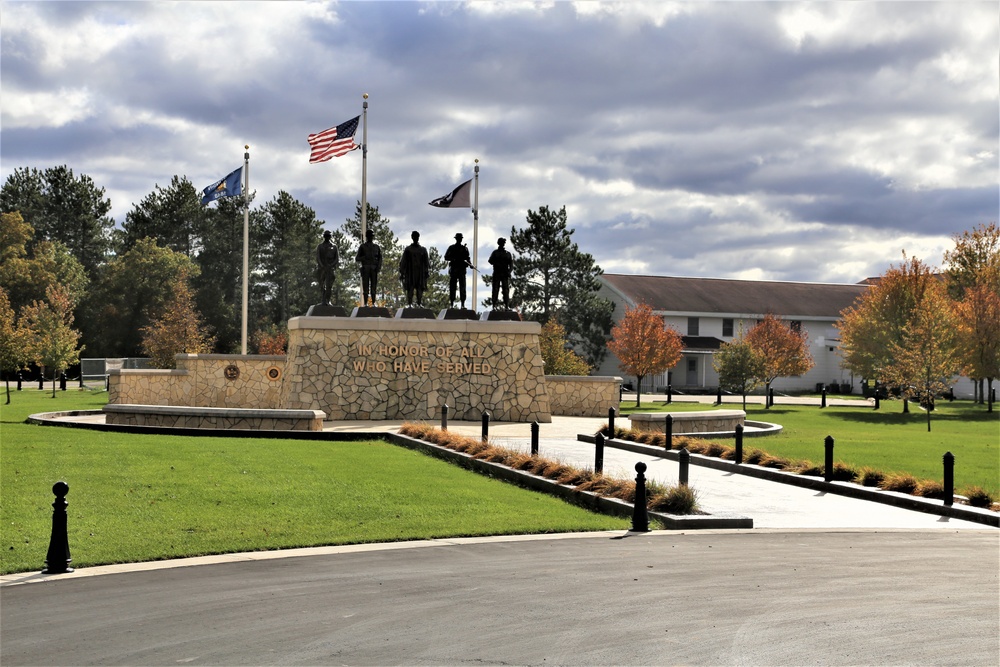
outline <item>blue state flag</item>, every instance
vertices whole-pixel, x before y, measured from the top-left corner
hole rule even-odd
[[[204,205],[223,197],[242,196],[242,178],[243,166],[227,175],[226,177],[207,187],[203,191],[203,196],[201,202]]]

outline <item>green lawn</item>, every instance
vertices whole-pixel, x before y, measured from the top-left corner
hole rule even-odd
[[[911,402],[909,414],[903,414],[901,401],[882,401],[880,410],[876,411],[869,407],[830,407],[777,405],[769,409],[757,404],[747,404],[747,419],[781,424],[784,428],[780,435],[744,440],[744,446],[762,449],[773,455],[796,460],[802,459],[822,464],[824,456],[824,439],[828,434],[835,438],[834,460],[858,467],[869,467],[888,472],[908,473],[920,479],[941,480],[943,473],[942,455],[949,450],[955,457],[955,484],[958,491],[974,486],[982,487],[995,498],[1000,498],[1000,405],[988,414],[985,407],[968,401],[939,402],[931,418],[931,432],[927,433],[926,414]],[[621,404],[621,413],[716,409],[703,404],[675,402],[669,405],[644,401],[638,411],[630,401]],[[725,402],[720,409],[741,409],[741,404]]]
[[[42,569],[51,529],[52,483],[61,479],[69,483],[68,530],[73,566],[142,561],[206,554],[309,546],[481,535],[625,529],[627,520],[595,514],[553,498],[481,476],[436,459],[379,441],[345,442],[137,435],[23,424],[25,417],[32,412],[100,408],[107,400],[107,393],[75,390],[57,393],[56,399],[36,389],[13,393],[11,406],[0,405],[0,573]]]

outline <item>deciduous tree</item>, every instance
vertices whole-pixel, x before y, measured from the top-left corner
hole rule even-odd
[[[743,410],[746,411],[746,395],[761,383],[761,379],[765,374],[764,360],[756,353],[741,331],[738,337],[729,342],[724,342],[713,358],[713,366],[719,375],[720,386],[726,390],[740,394],[742,398]]]
[[[954,308],[957,327],[957,345],[964,372],[968,377],[986,381],[986,398],[980,390],[979,398],[987,403],[988,411],[993,412],[993,382],[1000,374],[1000,295],[987,284],[978,284],[965,289],[962,299],[954,304]]]
[[[45,301],[36,301],[25,307],[22,313],[25,328],[28,332],[30,357],[40,366],[52,370],[53,397],[55,397],[55,377],[71,365],[79,362],[79,332],[73,329],[73,305],[68,290],[58,285],[48,288]]]
[[[6,403],[10,405],[10,398],[9,373],[20,370],[31,360],[29,354],[29,333],[17,323],[14,311],[10,304],[6,290],[0,286],[0,372],[4,373],[6,384]]]
[[[813,367],[814,362],[808,348],[807,333],[796,330],[772,313],[768,314],[746,334],[746,341],[762,363],[762,375],[758,378],[764,383],[766,395],[770,397],[770,388],[773,381],[778,378],[804,374]]]
[[[193,294],[186,276],[182,274],[173,284],[172,295],[163,308],[142,331],[142,349],[151,359],[152,365],[157,368],[175,368],[175,355],[180,353],[199,354],[211,352],[214,342],[195,307]]]
[[[544,375],[580,375],[585,376],[590,373],[590,368],[586,361],[569,346],[565,333],[565,329],[553,319],[542,326],[539,341],[544,364]]]
[[[641,381],[645,376],[661,373],[676,365],[681,358],[683,343],[681,335],[674,329],[665,325],[663,319],[652,311],[651,307],[645,304],[640,304],[634,308],[626,307],[624,317],[611,329],[611,339],[608,343],[608,348],[618,357],[621,370],[626,374],[635,376],[637,380],[637,395],[636,408],[641,403]]]
[[[152,317],[161,312],[173,294],[173,286],[182,275],[193,278],[199,270],[187,256],[158,246],[152,238],[141,239],[130,251],[112,259],[101,272],[100,278],[89,293],[82,310],[88,314],[84,321],[86,340],[95,347],[90,349],[98,356],[119,357],[139,356],[141,352],[141,329],[149,324]]]
[[[904,253],[904,262],[898,266],[892,266],[858,298],[852,306],[842,311],[840,321],[835,325],[839,331],[845,367],[862,377],[878,381],[884,380],[886,372],[893,362],[893,350],[897,349],[911,320],[919,298],[930,281],[937,280],[923,263],[918,258],[907,258]]]
[[[917,400],[927,412],[927,430],[931,431],[931,414],[936,396],[951,388],[951,379],[960,369],[956,344],[956,324],[953,311],[944,284],[931,275],[923,284],[907,326],[900,340],[891,346],[892,364],[887,368],[886,380],[899,389],[904,398]]]
[[[975,381],[978,402],[988,402],[988,410],[992,411],[992,383],[997,374],[997,350],[1000,346],[1000,326],[997,314],[997,302],[1000,298],[1000,228],[994,222],[954,236],[955,248],[945,254],[947,284],[949,293],[956,303],[956,313],[959,323],[959,347],[963,365],[963,372]],[[988,386],[983,390],[984,380]]]

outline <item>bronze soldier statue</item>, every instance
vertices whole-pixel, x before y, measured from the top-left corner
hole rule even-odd
[[[453,307],[456,299],[456,290],[460,296],[461,308],[465,310],[466,292],[466,267],[476,268],[472,265],[469,251],[466,245],[462,244],[463,235],[459,233],[455,235],[456,242],[447,248],[444,259],[449,265],[449,296],[450,306]]]
[[[374,231],[369,228],[366,232],[366,242],[361,245],[356,255],[356,261],[359,265],[362,285],[362,306],[367,306],[370,297],[371,306],[375,305],[378,278],[382,265],[382,249],[373,241]]]
[[[488,263],[493,266],[492,285],[492,304],[495,309],[499,306],[498,298],[502,289],[503,306],[505,310],[509,310],[509,283],[513,266],[513,255],[505,249],[506,238],[500,237],[498,241],[498,248],[489,256]]]
[[[422,299],[429,275],[429,256],[427,250],[419,244],[419,234],[416,230],[411,233],[412,243],[404,249],[399,263],[399,274],[402,285],[406,293],[408,307],[412,307],[414,303],[414,290],[416,293],[416,303],[418,307],[422,307]]]
[[[332,286],[336,277],[336,272],[339,267],[339,252],[337,247],[333,244],[331,239],[332,235],[330,231],[323,231],[323,242],[316,248],[317,277],[321,288],[323,305],[329,305],[331,301]]]

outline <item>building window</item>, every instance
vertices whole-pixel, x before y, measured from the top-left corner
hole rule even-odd
[[[732,337],[734,334],[734,320],[731,318],[724,318],[722,322],[722,335],[725,337]]]
[[[699,318],[695,317],[689,317],[688,320],[687,331],[687,335],[692,336],[699,336]]]
[[[794,321],[790,321],[790,326],[791,330],[801,334],[802,326],[802,322],[793,320]]]

